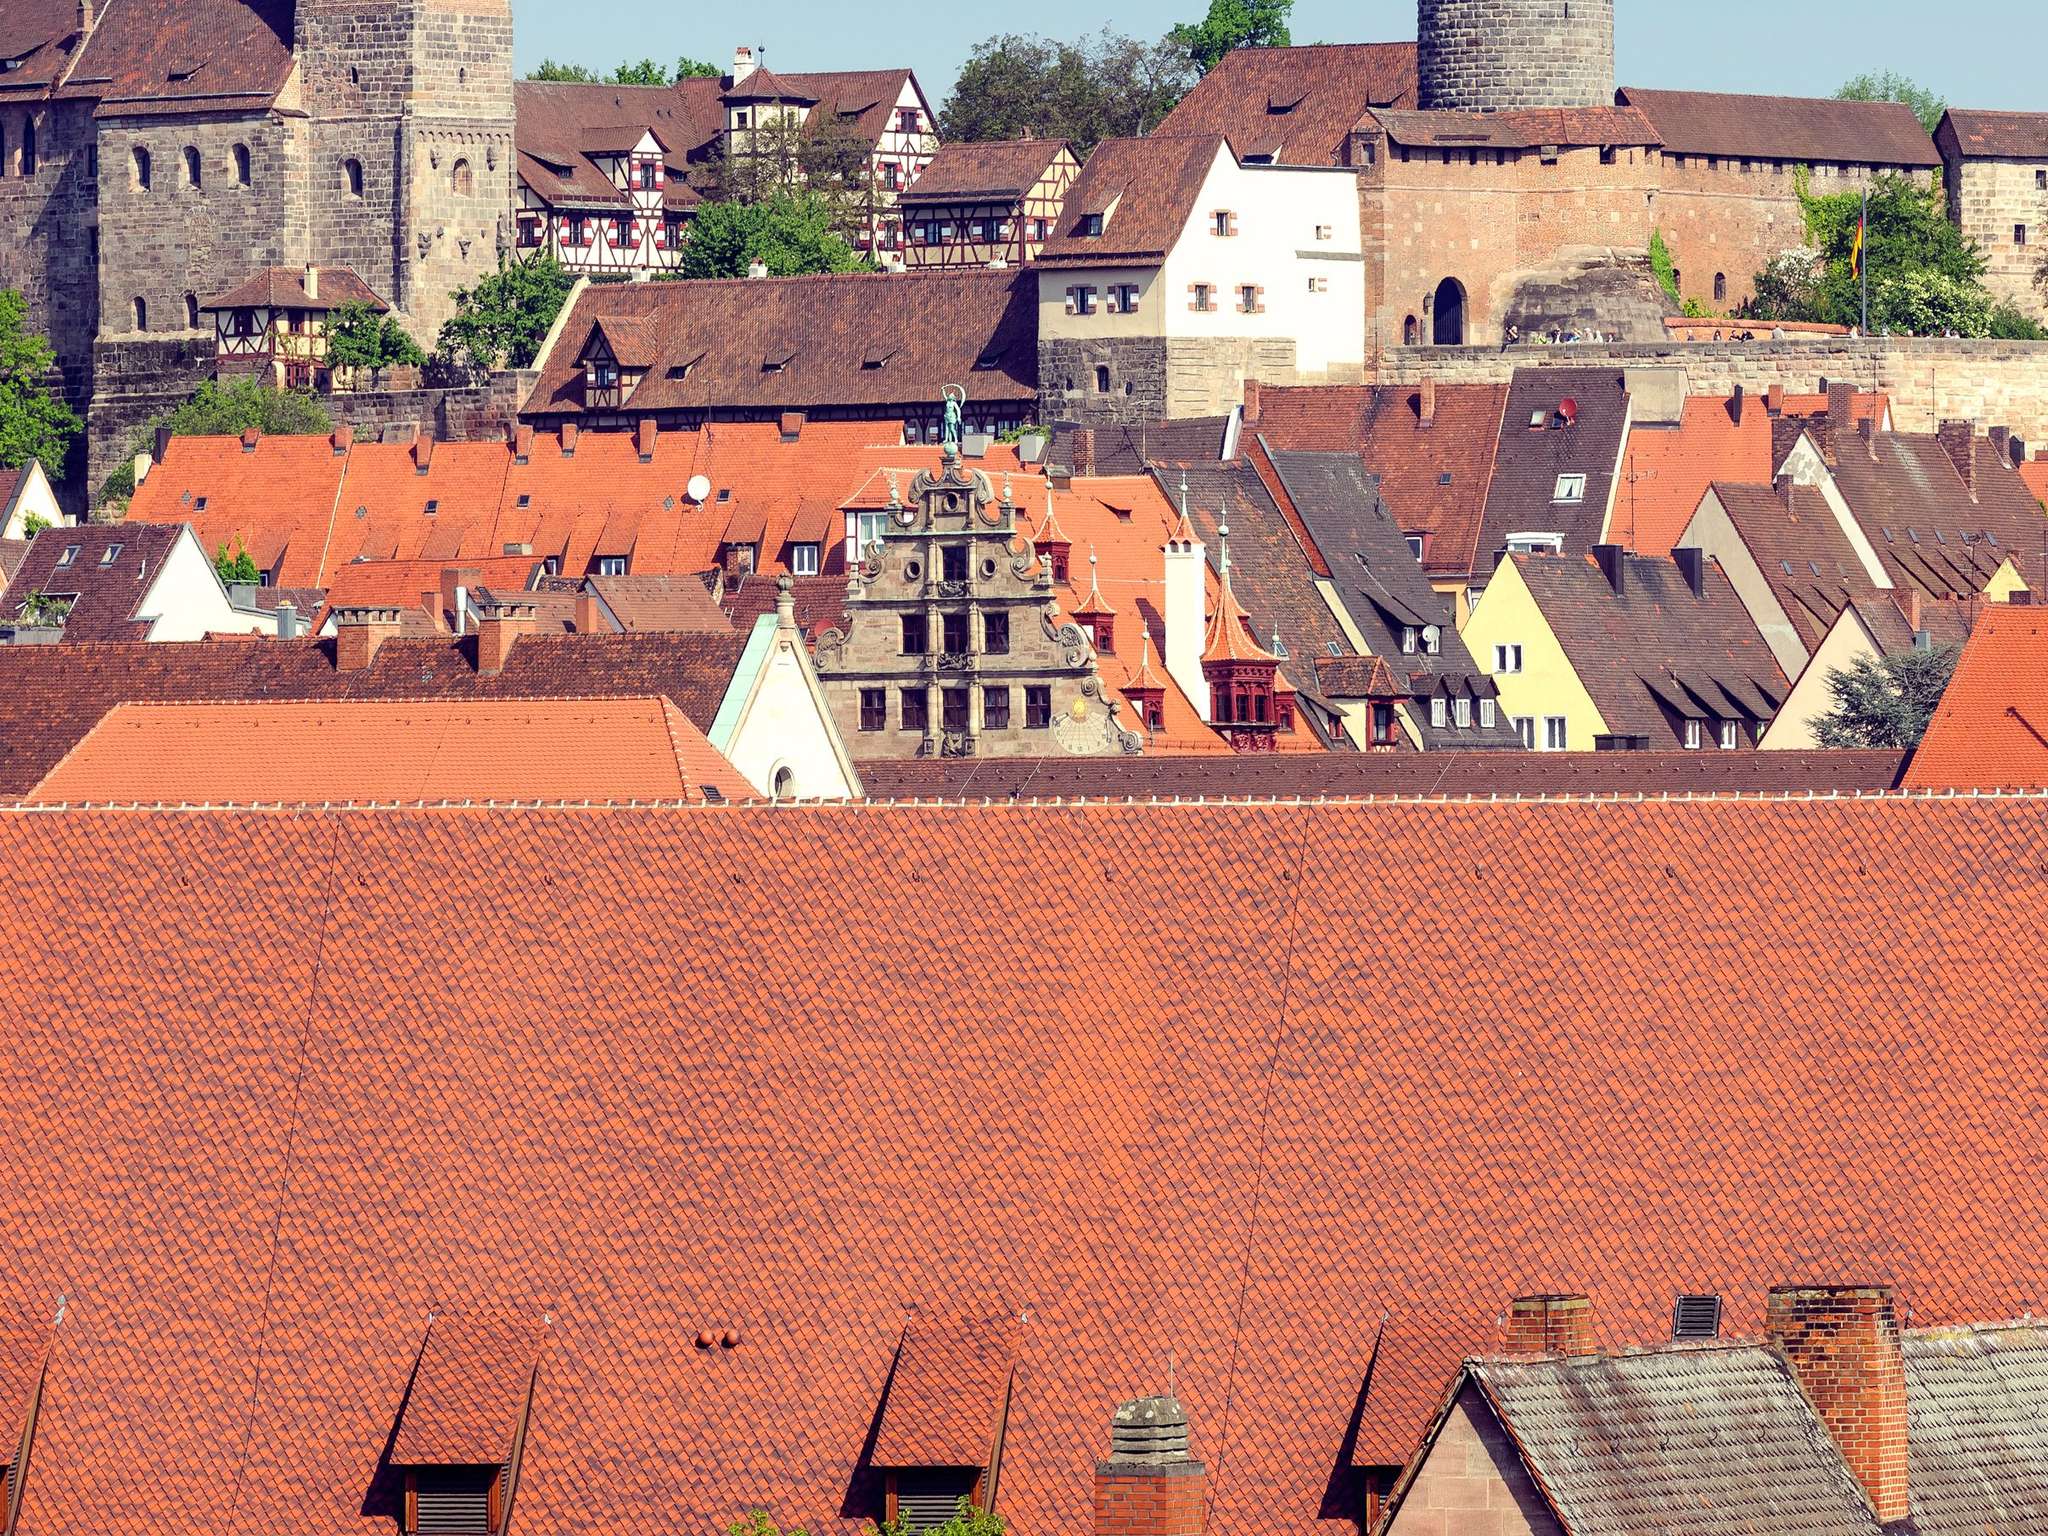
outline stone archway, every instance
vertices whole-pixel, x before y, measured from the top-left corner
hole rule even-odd
[[[1467,297],[1465,287],[1455,278],[1445,278],[1435,290],[1431,312],[1432,328],[1432,344],[1440,346],[1455,346],[1464,344],[1466,333],[1466,311]]]

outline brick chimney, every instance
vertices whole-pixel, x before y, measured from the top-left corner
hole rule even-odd
[[[316,299],[320,298],[319,287],[319,269],[316,264],[308,263],[304,269],[303,285],[305,293],[309,298]]]
[[[1623,546],[1616,544],[1599,544],[1593,546],[1591,552],[1602,573],[1616,596],[1626,595],[1627,576]]]
[[[1513,1298],[1509,1307],[1502,1352],[1513,1355],[1589,1356],[1598,1352],[1593,1333],[1592,1302],[1585,1295],[1532,1295]]]
[[[524,463],[530,460],[535,429],[526,425],[517,425],[511,430],[510,439],[515,462]]]
[[[1853,383],[1844,381],[1830,381],[1825,390],[1827,403],[1826,412],[1829,431],[1842,439],[1853,431],[1853,410],[1855,391]]]
[[[1424,379],[1419,383],[1417,407],[1419,428],[1423,430],[1433,429],[1435,421],[1437,398],[1436,382],[1432,379]]]
[[[576,593],[574,623],[575,633],[582,634],[611,633],[611,625],[602,618],[602,607],[598,595],[587,588]]]
[[[1207,1468],[1190,1455],[1186,1414],[1172,1396],[1155,1396],[1121,1404],[1113,1415],[1110,1459],[1097,1464],[1094,1482],[1094,1536],[1202,1536]]]
[[[1242,418],[1242,426],[1249,428],[1256,427],[1261,419],[1262,403],[1262,382],[1255,378],[1248,378],[1243,381]]]
[[[481,570],[474,567],[444,567],[441,573],[438,601],[439,612],[446,615],[452,633],[459,635],[465,632],[465,610],[471,608],[471,595],[480,582]]]
[[[1993,426],[1988,431],[1988,438],[1998,462],[2009,467],[2016,467],[2012,452],[2012,436],[2009,426]]]
[[[1813,1409],[1835,1441],[1847,1467],[1863,1487],[1879,1522],[1889,1524],[1909,1515],[1907,1404],[1900,1335],[1890,1286],[1781,1286],[1771,1288],[1766,1312],[1769,1342],[1782,1353]]]
[[[426,474],[430,469],[436,441],[431,432],[423,432],[413,441],[412,454],[416,473]]]
[[[1774,418],[1782,415],[1784,406],[1785,386],[1781,382],[1768,385],[1765,398],[1767,414]]]
[[[1095,469],[1095,430],[1090,427],[1081,427],[1072,433],[1071,472],[1077,476],[1091,476]]]
[[[1973,503],[1978,499],[1974,451],[1975,423],[1971,421],[1942,420],[1939,424],[1937,434],[1938,440],[1967,488]]]
[[[333,430],[330,441],[333,454],[338,457],[347,455],[352,447],[353,439],[353,427],[343,423]]]
[[[654,457],[658,436],[658,425],[652,417],[641,417],[635,423],[635,439],[638,458],[641,463],[651,463]]]
[[[401,630],[400,610],[396,607],[361,606],[335,609],[336,637],[335,664],[338,672],[356,672],[368,669],[384,642],[397,637]]]
[[[495,676],[501,673],[516,641],[521,635],[533,633],[536,627],[536,605],[529,601],[495,599],[480,612],[477,633],[476,669],[479,676]]]
[[[1917,588],[1895,588],[1892,593],[1895,604],[1912,632],[1917,636],[1923,629],[1922,592]]]
[[[1742,424],[1747,403],[1747,396],[1744,386],[1738,383],[1733,388],[1729,406],[1729,410],[1732,421],[1738,426]]]
[[[572,421],[565,421],[559,428],[558,440],[561,454],[565,457],[574,457],[579,431],[578,424]]]

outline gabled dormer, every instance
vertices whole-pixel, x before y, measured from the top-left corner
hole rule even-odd
[[[501,1536],[509,1529],[536,1379],[548,1327],[540,1315],[493,1310],[441,1314],[431,1319],[402,1405],[389,1456],[392,1469],[403,1477],[402,1536]]]
[[[906,1323],[887,1382],[871,1461],[884,1475],[885,1518],[919,1530],[945,1523],[962,1499],[985,1511],[997,1507],[1003,1444],[1016,1382],[1021,1325],[1009,1314],[988,1318],[919,1314]]]

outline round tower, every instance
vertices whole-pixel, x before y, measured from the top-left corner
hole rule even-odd
[[[1493,111],[1529,108],[1605,106],[1614,104],[1614,0],[1418,0],[1419,77],[1420,107],[1438,110]]]

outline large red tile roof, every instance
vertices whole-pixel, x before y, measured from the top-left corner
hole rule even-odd
[[[1014,1314],[998,1313],[984,1318],[943,1315],[915,1315],[904,1325],[872,1457],[878,1466],[972,1466],[986,1463],[993,1446],[998,1417],[1006,1403],[1018,1354],[1022,1325]]]
[[[1990,603],[1978,611],[1975,627],[1963,649],[1956,670],[1903,777],[1906,788],[1935,790],[1986,790],[2048,786],[2048,609]]]
[[[10,1024],[0,1306],[48,1317],[68,1297],[22,1506],[21,1532],[389,1533],[389,1509],[366,1508],[433,1310],[551,1316],[518,1495],[522,1533],[716,1528],[752,1508],[836,1534],[880,1510],[865,1446],[909,1309],[1019,1317],[1020,1358],[1000,1506],[1019,1531],[1082,1530],[1112,1405],[1172,1379],[1209,1469],[1212,1536],[1325,1529],[1358,1467],[1405,1458],[1461,1358],[1488,1349],[1512,1293],[1595,1293],[1616,1337],[1655,1337],[1680,1290],[1723,1293],[1731,1335],[1758,1329],[1762,1282],[1823,1272],[1889,1280],[1923,1325],[2040,1311],[2048,1286],[2037,1128],[2048,1100],[2030,933],[2048,899],[2048,804],[1807,800],[1734,803],[315,813],[18,812],[0,815],[5,916],[36,942],[0,947]],[[1433,957],[1426,978],[1388,990],[1387,957]],[[890,955],[888,986],[848,955]]]
[[[131,703],[114,706],[38,785],[28,798],[43,804],[209,804],[555,800],[609,802],[751,797],[751,788],[670,700],[653,698],[586,699]]]
[[[296,67],[292,50],[293,0],[106,0],[83,49],[56,92],[59,97],[97,100],[101,116],[261,110],[270,106]]]
[[[1039,264],[1051,267],[1132,263],[1158,265],[1194,219],[1197,198],[1219,154],[1227,155],[1230,147],[1216,135],[1178,137],[1157,135],[1145,138],[1105,140],[1095,147],[1066,197],[1053,232],[1040,251]],[[1083,221],[1094,216],[1103,220],[1099,236],[1082,234]]]
[[[1654,127],[1667,154],[1746,157],[1803,162],[1830,162],[1918,169],[1937,169],[1940,163],[1931,138],[1910,107],[1898,102],[1872,102],[1626,87],[1616,94],[1622,105],[1640,108]]]
[[[1349,134],[1376,108],[1413,107],[1417,90],[1417,48],[1413,42],[1233,49],[1187,94],[1156,131],[1163,134],[1212,134],[1227,137],[1240,155],[1266,157],[1284,164],[1346,165]]]

